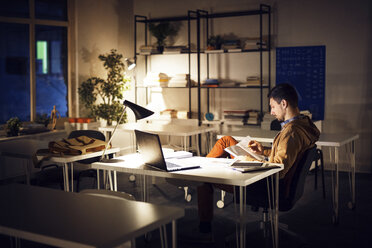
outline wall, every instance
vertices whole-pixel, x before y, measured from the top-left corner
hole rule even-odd
[[[331,133],[359,133],[360,137],[356,144],[357,171],[371,172],[372,156],[372,115],[371,111],[372,99],[367,95],[372,93],[371,71],[372,65],[372,51],[368,45],[372,44],[372,3],[368,0],[349,0],[331,1],[315,0],[311,1],[305,0],[250,1],[244,0],[232,0],[228,1],[220,0],[197,0],[181,1],[161,0],[157,1],[147,0],[136,0],[134,4],[134,13],[151,17],[160,17],[186,15],[188,10],[204,9],[213,12],[235,11],[256,8],[260,2],[267,3],[273,7],[273,38],[275,46],[326,45],[326,90],[325,119],[323,125],[323,131]],[[218,99],[232,99],[237,96],[244,97],[246,93],[230,92],[228,96],[223,93],[217,94]],[[250,95],[240,102],[253,103],[258,101],[254,96]],[[234,71],[245,71],[247,66],[243,63],[234,68]],[[172,93],[174,99],[182,99],[183,93]],[[273,78],[275,83],[275,63],[273,58]],[[346,157],[341,157],[341,164],[343,167]],[[176,64],[176,60],[172,58],[172,65]],[[246,29],[246,25],[241,25],[241,29]],[[194,103],[197,98],[193,98]],[[345,154],[341,150],[341,155]]]
[[[111,49],[117,49],[119,53],[123,54],[124,58],[133,56],[133,5],[132,0],[76,0],[75,4],[76,11],[75,15],[76,23],[76,34],[77,38],[76,49],[78,80],[79,84],[90,77],[98,76],[106,79],[106,71],[104,70],[102,62],[98,59],[98,55],[109,53]],[[118,132],[113,141],[113,145],[119,144],[124,148],[129,145],[129,135]],[[86,116],[87,112],[80,104],[79,109],[80,111],[79,116]],[[125,94],[126,99],[132,100],[133,95],[130,91]],[[132,113],[129,113],[129,118],[133,119]],[[76,102],[74,104],[78,105],[80,103]]]

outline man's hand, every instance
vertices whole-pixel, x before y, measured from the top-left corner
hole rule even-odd
[[[254,140],[251,140],[248,144],[248,148],[255,153],[261,155],[263,155],[264,148],[263,148],[262,144],[261,144],[258,142]]]

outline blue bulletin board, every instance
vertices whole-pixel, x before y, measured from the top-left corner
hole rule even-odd
[[[276,48],[276,84],[285,83],[289,83],[296,87],[299,95],[299,106],[300,110],[309,110],[312,114],[312,118],[315,120],[324,120],[325,87],[325,46],[303,46],[301,47],[280,47]]]

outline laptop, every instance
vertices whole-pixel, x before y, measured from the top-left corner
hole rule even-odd
[[[138,130],[134,130],[135,132],[136,140],[139,152],[146,165],[156,169],[169,172],[190,169],[199,168],[200,166],[194,163],[195,161],[184,159],[172,159],[171,158],[172,162],[168,162],[165,160],[160,141],[159,136],[155,134],[144,132]]]

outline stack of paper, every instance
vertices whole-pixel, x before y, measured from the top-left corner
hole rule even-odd
[[[168,85],[168,87],[186,87],[188,83],[189,75],[190,74],[176,74],[170,78]]]
[[[168,85],[169,79],[170,79],[167,74],[164,73],[148,72],[144,80],[144,86],[154,86],[167,87]]]

